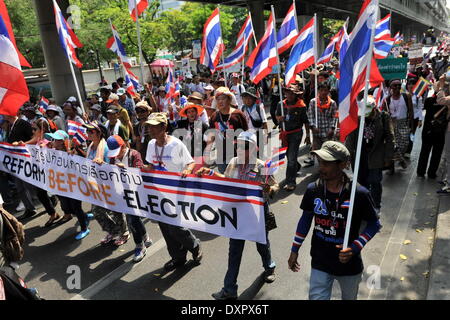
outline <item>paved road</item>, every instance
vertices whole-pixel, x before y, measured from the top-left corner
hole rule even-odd
[[[30,285],[38,288],[45,299],[211,299],[211,294],[221,289],[227,265],[228,239],[195,231],[202,241],[204,256],[202,263],[198,266],[190,262],[185,267],[167,274],[161,267],[170,259],[157,224],[148,220],[144,223],[154,242],[145,259],[139,264],[130,263],[133,254],[134,244],[131,240],[122,247],[102,246],[98,243],[104,235],[95,221],[91,223],[91,234],[81,242],[73,239],[78,229],[75,218],[65,224],[47,228],[43,226],[48,217],[44,214],[34,218],[26,224],[26,254],[18,272]],[[405,170],[399,169],[394,176],[384,175],[384,187],[382,217],[383,230],[364,248],[363,257],[366,266],[359,299],[425,299],[427,290],[429,266],[436,219],[436,181],[416,178],[415,171],[420,144],[418,140],[412,154],[410,166]],[[295,273],[288,270],[287,263],[293,235],[300,215],[299,206],[307,185],[317,178],[317,167],[301,169],[296,190],[292,194],[281,190],[272,206],[277,218],[278,228],[269,233],[273,257],[277,264],[277,280],[272,284],[264,284],[262,280],[263,268],[254,243],[247,242],[238,281],[240,299],[308,299],[310,265],[310,236],[300,250],[301,272]],[[72,268],[79,268],[81,276],[81,286],[73,289],[73,272]],[[380,280],[371,288],[366,285],[368,279]],[[339,289],[335,287],[332,299],[339,299]],[[283,181],[284,168],[277,177]],[[400,254],[407,256],[406,260],[400,259]],[[409,245],[402,244],[406,240],[411,240]]]

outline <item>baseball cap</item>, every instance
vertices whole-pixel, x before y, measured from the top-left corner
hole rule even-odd
[[[147,124],[154,125],[158,125],[162,123],[167,125],[167,117],[165,113],[151,113],[146,123]]]
[[[76,102],[77,100],[74,96],[70,96],[72,97],[69,97],[66,101],[72,102]]]
[[[48,140],[64,140],[69,139],[69,137],[68,133],[62,130],[57,130],[56,132],[52,133],[45,133],[44,137]]]
[[[99,104],[95,104],[90,107],[91,110],[95,110],[101,112],[101,106]]]
[[[118,107],[114,106],[110,106],[107,110],[107,113],[118,113],[120,110]]]
[[[140,101],[140,102],[136,104],[135,109],[135,110],[139,109],[143,109],[147,111],[151,111],[153,109],[148,105],[147,101]]]
[[[247,95],[255,99],[258,99],[256,88],[252,87],[248,87],[246,91],[241,94],[242,98],[243,97]]]
[[[108,152],[107,154],[108,158],[113,158],[117,157],[120,152],[121,147],[124,145],[125,145],[125,143],[121,137],[117,135],[112,135],[114,136],[110,136],[107,140]]]
[[[55,105],[49,105],[46,111],[54,111],[58,113],[59,113],[59,111]]]
[[[106,137],[108,134],[107,128],[102,124],[97,121],[94,121],[87,124],[85,124],[82,126],[88,129],[93,129],[98,131],[101,132],[104,137]]]
[[[325,161],[341,161],[345,162],[349,160],[350,156],[350,154],[347,148],[342,143],[335,141],[326,141],[322,146],[320,150],[312,151],[311,153],[316,155]]]
[[[117,94],[118,96],[122,96],[122,95],[126,94],[126,90],[124,88],[120,88],[118,89],[117,90]]]
[[[257,138],[255,133],[249,131],[245,131],[240,133],[237,139],[239,141],[249,142],[255,145],[256,147],[257,143]]]
[[[119,100],[119,96],[117,94],[111,93],[108,100],[107,99],[106,103],[110,103],[116,100]]]

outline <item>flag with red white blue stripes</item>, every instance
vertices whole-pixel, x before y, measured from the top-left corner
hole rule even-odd
[[[283,21],[277,34],[277,44],[279,55],[286,51],[294,44],[299,33],[298,30],[296,12],[294,2],[290,7],[288,11],[284,20]]]
[[[201,52],[200,63],[206,66],[213,72],[215,71],[221,57],[224,47],[221,30],[220,21],[220,15],[219,10],[220,9],[216,8],[206,22],[204,26],[202,48]]]
[[[136,23],[136,10],[137,12],[137,16],[139,16],[147,9],[149,4],[148,1],[149,0],[128,0],[128,6],[130,15],[134,22],[135,21]]]

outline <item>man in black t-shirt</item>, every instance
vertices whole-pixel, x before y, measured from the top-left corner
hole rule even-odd
[[[328,141],[323,144],[321,149],[312,152],[318,157],[320,178],[315,182],[309,185],[301,203],[303,214],[298,224],[288,263],[291,270],[298,273],[301,265],[297,262],[298,252],[309,231],[313,218],[315,223],[311,246],[312,267],[311,271],[309,299],[314,300],[329,300],[331,296],[333,283],[336,279],[340,284],[343,300],[353,300],[357,298],[359,284],[362,278],[363,264],[360,252],[370,239],[379,231],[381,226],[377,217],[372,199],[368,190],[361,186],[357,186],[350,231],[348,248],[342,250],[345,234],[352,182],[343,171],[347,165],[350,158],[350,153],[344,145],[335,141]],[[367,222],[367,226],[360,235],[359,231],[363,220]]]

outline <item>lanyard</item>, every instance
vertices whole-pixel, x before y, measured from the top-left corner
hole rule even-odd
[[[340,190],[338,196],[335,201],[335,208],[334,212],[335,212],[334,216],[332,216],[332,228],[334,231],[334,227],[336,226],[336,219],[339,207],[339,199],[341,198],[342,192],[344,188],[345,182],[342,185]],[[326,186],[326,182],[324,182],[324,203],[325,209],[328,211],[331,216],[331,211],[328,210],[327,203],[327,198],[326,194],[327,190]]]
[[[161,152],[162,153],[158,154],[158,148],[156,142],[155,143],[155,152],[156,158],[158,162],[158,165],[161,166],[163,165],[162,159],[163,157],[165,146],[165,142],[167,141],[164,141],[164,145],[161,149]]]

